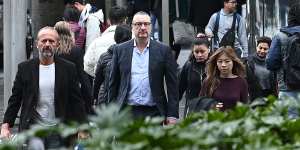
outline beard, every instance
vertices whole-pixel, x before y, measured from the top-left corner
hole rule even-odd
[[[54,56],[54,52],[55,52],[54,48],[46,48],[42,49],[43,48],[39,49],[39,55],[40,57],[48,59],[48,58],[52,58]]]

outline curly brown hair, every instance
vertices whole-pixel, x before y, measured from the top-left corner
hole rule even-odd
[[[206,88],[204,92],[205,94],[205,96],[212,97],[214,91],[216,90],[220,83],[220,72],[217,66],[217,61],[220,56],[224,54],[230,58],[233,62],[233,64],[232,73],[240,77],[245,77],[245,66],[243,63],[237,56],[234,49],[232,47],[228,46],[226,47],[222,47],[220,48],[216,51],[213,54],[209,59],[207,63],[206,70],[207,68],[207,77],[204,82],[206,83]]]

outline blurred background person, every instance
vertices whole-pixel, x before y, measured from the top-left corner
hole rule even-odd
[[[86,50],[93,40],[97,39],[96,38],[101,36],[102,32],[101,28],[105,23],[104,15],[102,9],[99,9],[99,10],[94,6],[89,3],[85,3],[85,1],[83,0],[72,0],[71,5],[75,7],[77,10],[81,12],[79,20],[79,24],[80,26],[85,28],[86,32],[85,49]]]
[[[266,56],[269,50],[271,43],[272,40],[268,37],[259,37],[257,41],[256,53],[252,54],[254,55],[249,56],[247,63],[247,80],[249,87],[249,93],[250,99],[252,102],[255,98],[262,97],[266,97],[270,95],[277,95],[276,86],[277,83],[276,78],[275,72],[269,71],[266,67]]]
[[[179,79],[179,98],[180,100],[185,92],[186,104],[185,102],[184,115],[185,117],[189,104],[189,100],[190,100],[199,96],[199,92],[201,88],[203,82],[206,76],[205,69],[206,63],[209,57],[210,50],[209,47],[209,42],[207,37],[202,37],[198,38],[195,38],[195,39],[192,45],[192,51],[189,58],[184,65],[180,72]]]
[[[95,39],[89,46],[85,53],[84,58],[84,71],[89,74],[92,84],[92,81],[95,76],[95,68],[100,55],[107,51],[107,50],[111,45],[115,44],[114,37],[116,26],[121,24],[125,24],[127,18],[126,11],[123,7],[115,6],[110,9],[109,14],[108,22],[110,26],[103,32],[101,36]]]
[[[82,97],[85,102],[85,108],[88,113],[91,113],[92,99],[92,85],[88,83],[88,78],[87,74],[83,71],[83,54],[81,49],[75,46],[74,38],[71,31],[68,23],[64,21],[60,21],[55,24],[54,29],[58,32],[59,36],[59,41],[60,45],[56,53],[57,56],[67,60],[74,63],[76,66],[77,72],[79,79]]]
[[[93,84],[93,88],[94,92],[93,97],[94,101],[94,105],[98,105],[106,103],[108,103],[108,99],[109,75],[110,71],[111,61],[113,55],[113,51],[115,44],[108,48],[107,52],[103,53],[100,57],[96,65],[95,74],[95,78]],[[132,34],[130,26],[123,24],[125,25],[118,25],[116,28],[114,36],[114,41],[115,39],[116,44],[118,44],[122,43],[131,39]]]
[[[86,35],[85,30],[84,28],[79,26],[78,22],[79,22],[80,13],[75,7],[71,5],[67,5],[65,8],[63,16],[64,21],[68,22],[71,30],[74,34],[75,41],[75,45],[83,50],[84,50],[84,47]]]
[[[246,22],[244,18],[239,14],[236,11],[237,5],[237,1],[235,0],[223,0],[223,8],[219,11],[213,14],[209,20],[209,21],[205,29],[205,33],[210,37],[213,37],[213,48],[216,49],[222,46],[230,46],[234,47],[238,57],[241,58],[247,58],[248,56],[248,44],[246,26]]]

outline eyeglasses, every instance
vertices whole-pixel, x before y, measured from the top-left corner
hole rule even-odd
[[[152,24],[149,22],[135,22],[137,23],[133,23],[131,24],[138,27],[142,27],[144,25],[146,27],[150,26]]]

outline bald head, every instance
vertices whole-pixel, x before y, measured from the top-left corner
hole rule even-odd
[[[42,28],[41,28],[38,33],[37,36],[37,40],[39,40],[42,35],[49,34],[53,36],[57,39],[57,42],[59,40],[59,36],[57,32],[54,28],[54,27],[47,26]]]
[[[40,63],[46,65],[53,63],[53,58],[54,54],[58,48],[59,46],[59,36],[56,30],[52,27],[45,27],[41,29],[40,29],[37,36],[37,47],[39,51],[39,55]]]

